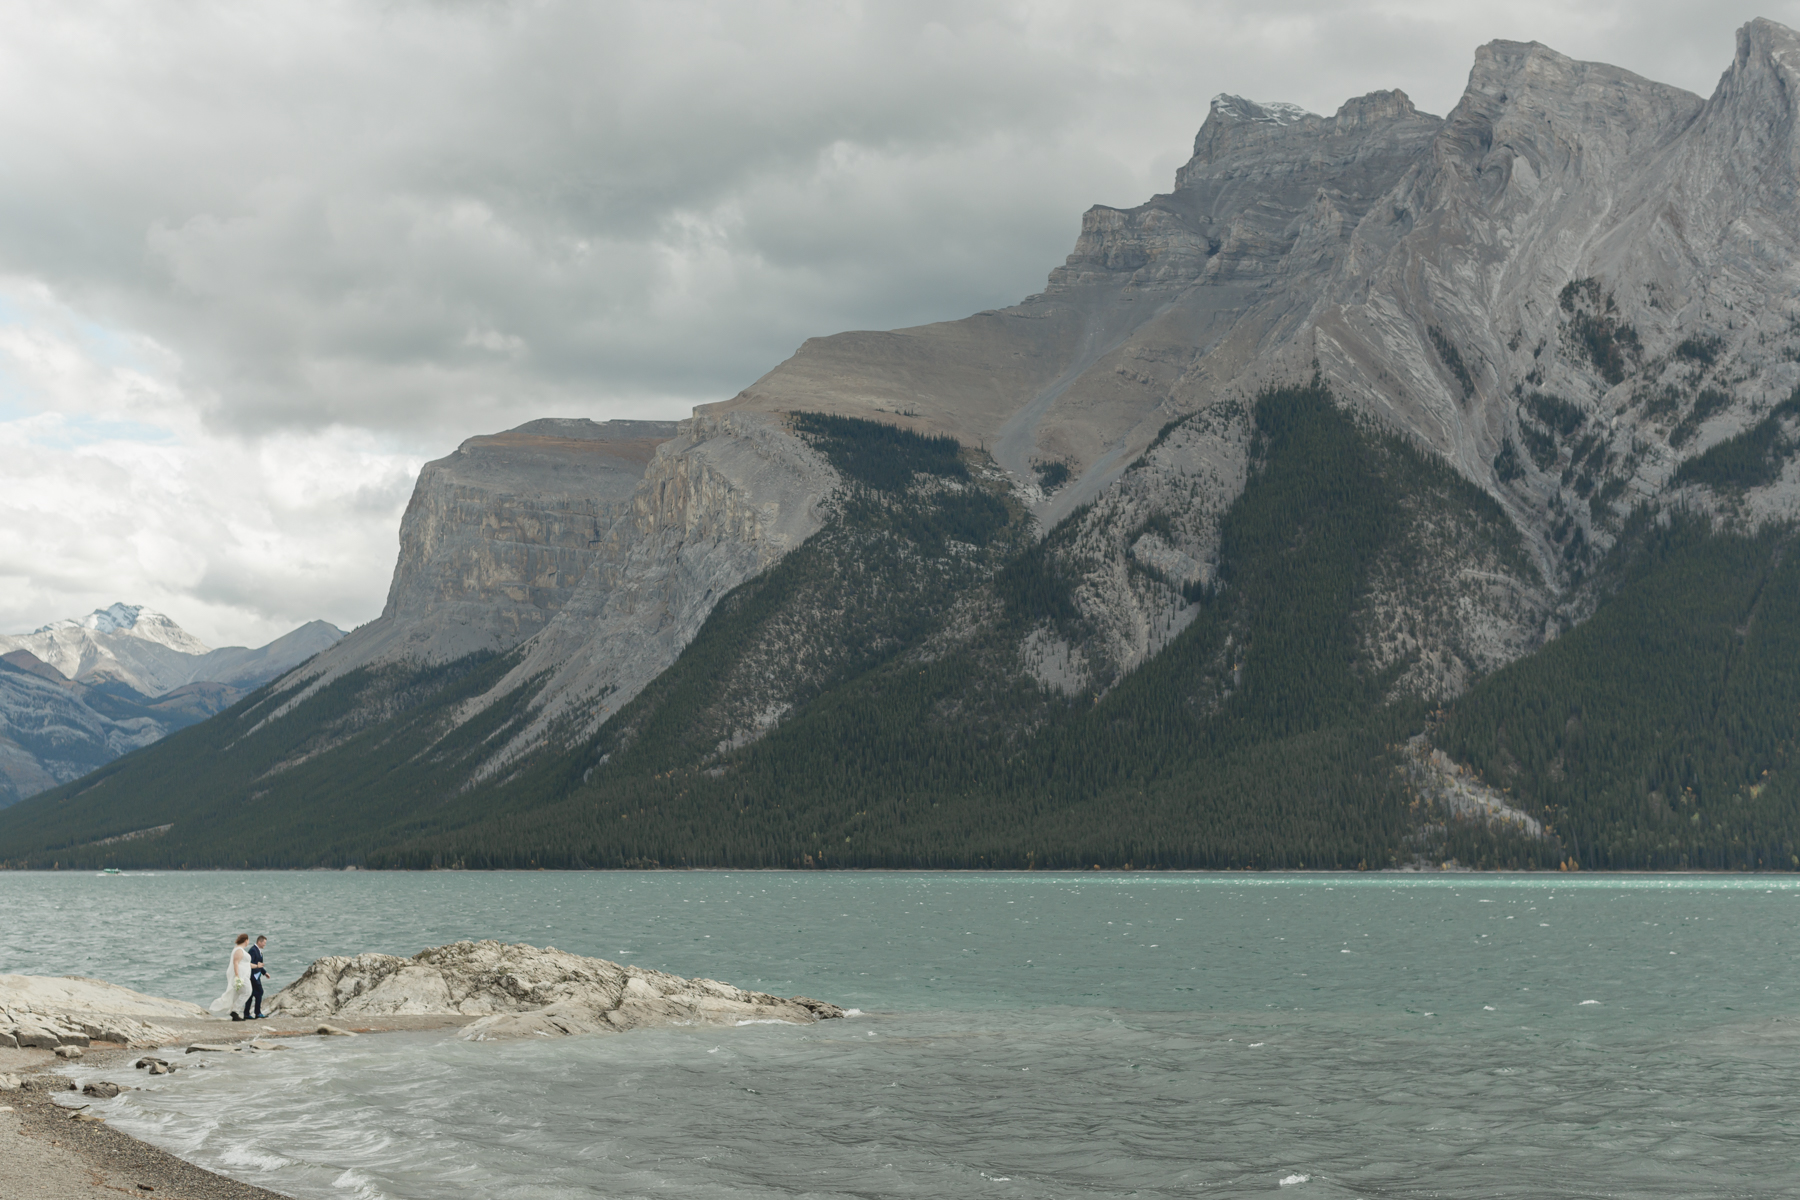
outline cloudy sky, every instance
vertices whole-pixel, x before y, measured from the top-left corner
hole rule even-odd
[[[1734,28],[1756,14],[1800,26],[1800,3],[1396,0],[786,3],[183,0],[8,1],[0,72],[0,632],[20,632],[118,600],[152,605],[212,644],[260,643],[316,616],[349,628],[378,614],[394,559],[398,521],[419,465],[469,437],[541,416],[685,416],[693,404],[730,397],[814,335],[956,317],[1032,294],[1070,248],[1087,205],[1133,205],[1168,186],[1216,92],[1332,110],[1346,97],[1398,85],[1430,112],[1454,106],[1476,45],[1496,37],[1531,39],[1707,94],[1732,57]]]

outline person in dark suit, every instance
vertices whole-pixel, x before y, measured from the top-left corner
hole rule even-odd
[[[264,981],[268,974],[264,964],[264,951],[267,941],[266,935],[259,935],[249,950],[251,965],[251,994],[246,1000],[243,1013],[244,1020],[265,1019],[261,1009],[264,992]]]

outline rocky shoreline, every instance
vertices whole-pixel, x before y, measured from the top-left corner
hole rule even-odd
[[[135,1085],[140,1075],[194,1067],[190,1053],[210,1062],[212,1055],[280,1049],[280,1039],[318,1035],[317,1027],[231,1023],[218,1018],[189,1018],[167,1027],[175,1039],[160,1055],[115,1042],[91,1039],[84,1045],[70,1044],[84,1065],[104,1069],[107,1078],[78,1091],[67,1077],[53,1072],[67,1060],[44,1046],[0,1047],[0,1194],[0,1200],[62,1200],[127,1194],[152,1197],[170,1195],[195,1200],[286,1200],[278,1193],[217,1175],[110,1127],[104,1118],[88,1111],[87,1104],[102,1102]],[[366,1033],[457,1029],[467,1021],[453,1017],[396,1017],[363,1023],[345,1032]]]
[[[110,1127],[102,1118],[70,1105],[73,1083],[49,1070],[61,1062],[48,1050],[32,1047],[0,1049],[0,1161],[6,1164],[0,1175],[0,1200],[60,1200],[128,1194],[152,1197],[167,1195],[202,1200],[283,1200],[280,1194],[217,1175]],[[110,1043],[94,1043],[83,1049],[84,1062],[115,1069],[114,1076],[128,1086],[141,1051]],[[109,1086],[94,1085],[93,1099],[109,1099]]]
[[[617,1033],[651,1027],[767,1023],[806,1024],[847,1015],[836,1005],[804,997],[783,998],[708,979],[693,979],[527,945],[480,941],[430,948],[410,958],[381,954],[321,958],[267,1003],[267,1022],[233,1023],[186,1002],[151,996],[91,978],[0,975],[0,1163],[0,1200],[58,1200],[114,1194],[175,1195],[213,1200],[263,1200],[280,1194],[218,1176],[108,1127],[103,1116],[87,1112],[85,1102],[110,1100],[145,1075],[163,1075],[224,1054],[276,1052],[292,1037],[428,1030],[454,1031],[468,1040]],[[82,1094],[54,1068],[76,1058],[110,1071]]]
[[[75,976],[55,977],[0,975],[0,1048],[13,1048],[57,1050],[65,1047],[84,1048],[96,1041],[146,1048],[168,1044],[182,1036],[171,1024],[208,1018],[208,1012],[197,1004],[151,996],[93,978]]]
[[[845,1016],[842,1007],[806,997],[783,998],[700,977],[692,979],[556,950],[488,941],[456,943],[426,950],[409,959],[383,954],[320,958],[269,1003],[269,1012],[282,1017],[343,1018],[434,1015],[474,1017],[461,1036],[473,1040],[616,1033],[647,1027],[778,1022],[802,1024]]]

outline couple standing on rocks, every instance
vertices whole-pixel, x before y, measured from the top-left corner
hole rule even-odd
[[[265,1019],[261,1010],[264,993],[263,981],[269,976],[264,964],[263,951],[267,943],[267,935],[259,935],[252,946],[248,933],[237,936],[228,966],[228,978],[225,992],[208,1007],[213,1012],[228,1011],[232,1021]],[[241,997],[242,1015],[237,1011]]]

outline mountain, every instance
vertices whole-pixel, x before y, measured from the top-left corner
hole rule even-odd
[[[23,636],[0,635],[0,808],[79,777],[97,767],[231,706],[252,690],[332,645],[344,634],[324,621],[313,621],[260,648],[210,649],[167,617],[146,608],[118,603],[80,618],[59,620]]]
[[[1735,57],[1708,99],[1530,42],[1480,47],[1463,98],[1445,118],[1422,113],[1398,90],[1351,99],[1332,115],[1218,96],[1169,192],[1130,209],[1094,208],[1042,294],[955,322],[814,339],[738,395],[675,425],[557,420],[471,440],[420,474],[384,615],[224,713],[0,817],[0,862],[278,865],[1374,866],[1455,860],[1484,866],[1800,867],[1800,669],[1796,523],[1800,516],[1800,35],[1761,19],[1739,31]]]
[[[145,695],[153,695],[192,680],[194,667],[210,650],[164,615],[144,608],[118,603],[80,618],[65,619],[50,623],[26,635],[0,635],[0,651],[26,651],[57,670],[64,678],[93,682],[111,679]]]
[[[0,635],[0,653],[25,652],[55,670],[60,677],[92,686],[104,683],[120,684],[143,696],[156,697],[193,682],[218,682],[249,690],[335,643],[344,633],[323,620],[310,622],[260,648],[229,647],[211,650],[164,615],[143,607],[117,603],[83,617],[55,621],[26,635]]]

